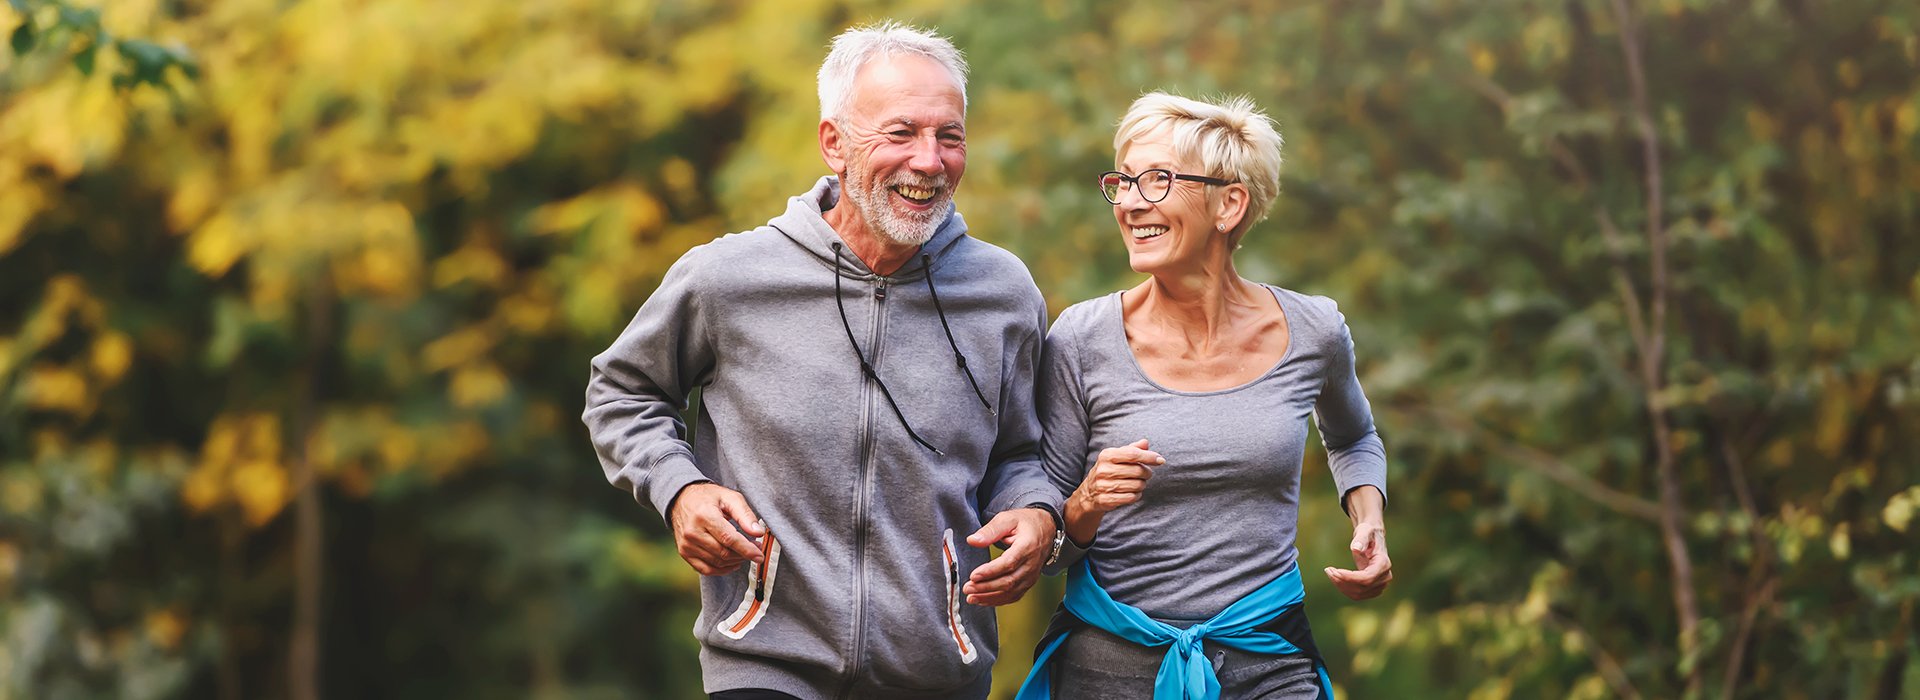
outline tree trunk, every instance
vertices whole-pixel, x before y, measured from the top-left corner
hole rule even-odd
[[[289,449],[292,482],[295,489],[294,615],[289,648],[289,697],[293,700],[318,700],[322,697],[320,677],[320,628],[324,575],[324,515],[319,486],[307,450],[316,426],[324,360],[331,341],[332,305],[330,285],[323,275],[311,284],[308,296],[308,350],[301,384],[296,389],[292,435],[295,441]]]

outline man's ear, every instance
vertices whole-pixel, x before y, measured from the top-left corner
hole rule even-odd
[[[832,172],[840,176],[844,176],[846,168],[846,162],[842,156],[845,140],[845,136],[841,131],[838,124],[833,119],[824,119],[819,123],[818,130],[819,146],[823,160]]]

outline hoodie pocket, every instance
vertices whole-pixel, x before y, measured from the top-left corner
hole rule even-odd
[[[942,546],[942,554],[946,579],[946,611],[947,631],[962,661],[969,664],[977,658],[978,650],[969,637],[960,614],[962,599],[961,587],[963,582],[959,574],[957,553],[953,543],[953,531],[950,527],[944,531]]]
[[[739,607],[716,626],[717,632],[731,639],[739,640],[757,626],[770,609],[781,553],[780,543],[769,533],[764,538],[766,553],[763,564],[749,563],[749,574],[746,589]]]

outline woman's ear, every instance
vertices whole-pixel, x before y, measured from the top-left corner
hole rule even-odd
[[[1244,184],[1234,183],[1224,187],[1217,206],[1215,228],[1222,233],[1234,231],[1240,224],[1248,210],[1248,192]]]

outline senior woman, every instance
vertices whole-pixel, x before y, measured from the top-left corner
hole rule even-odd
[[[1117,169],[1099,178],[1135,270],[1149,278],[1130,289],[1076,304],[1062,313],[1048,335],[1039,392],[1045,466],[1067,498],[1064,515],[1068,538],[1058,562],[1069,567],[1068,596],[1041,646],[1020,698],[1204,697],[1331,698],[1330,682],[1308,631],[1296,547],[1299,485],[1310,414],[1316,416],[1336,487],[1353,527],[1351,548],[1357,571],[1327,567],[1325,574],[1342,593],[1355,600],[1379,596],[1392,576],[1383,527],[1385,457],[1354,367],[1351,335],[1334,301],[1243,279],[1232,256],[1249,229],[1264,217],[1277,193],[1282,141],[1272,122],[1244,98],[1213,104],[1156,92],[1139,98],[1121,121],[1114,141]]]

